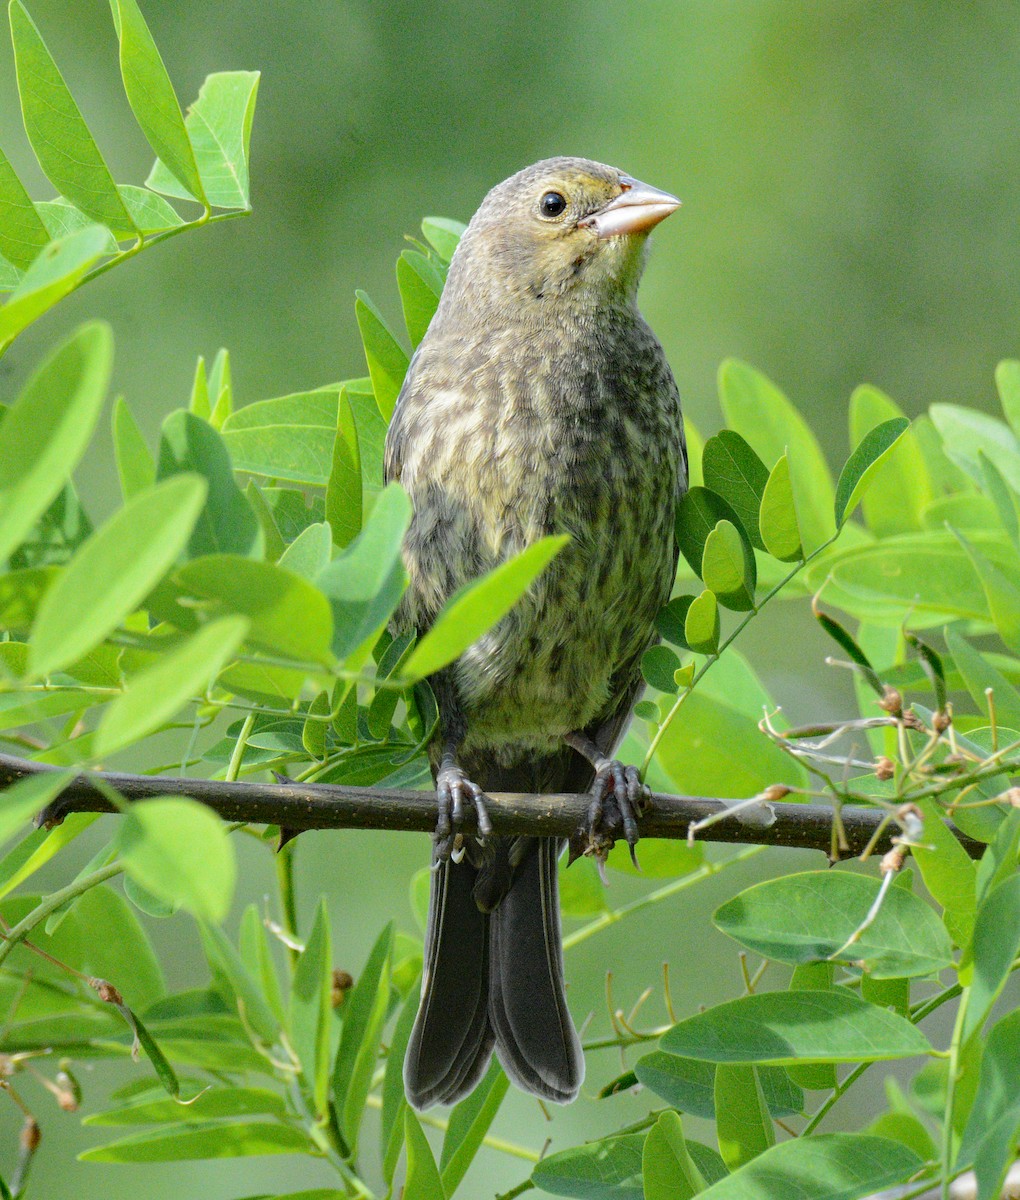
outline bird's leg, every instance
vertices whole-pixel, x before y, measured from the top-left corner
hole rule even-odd
[[[644,810],[650,791],[641,781],[637,768],[606,757],[595,743],[582,732],[572,732],[562,740],[583,756],[595,769],[595,777],[589,793],[591,798],[584,823],[570,840],[571,861],[582,854],[591,854],[601,863],[613,846],[620,823],[633,861],[637,867],[635,847],[639,839],[637,816]],[[607,817],[606,801],[610,794],[616,811]]]
[[[463,853],[463,831],[465,797],[469,799],[475,811],[478,841],[482,842],[491,834],[492,828],[485,802],[486,798],[481,788],[469,779],[457,761],[457,741],[446,739],[436,779],[438,810],[437,824],[434,837],[436,858],[442,860],[449,858],[459,861]]]

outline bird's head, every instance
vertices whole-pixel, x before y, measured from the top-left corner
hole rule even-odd
[[[451,266],[450,283],[478,296],[481,289],[496,301],[524,302],[551,296],[598,303],[628,301],[634,297],[643,264],[644,248],[649,231],[681,204],[673,195],[642,183],[615,168],[586,159],[565,157],[544,160],[519,172],[491,190],[472,219]]]

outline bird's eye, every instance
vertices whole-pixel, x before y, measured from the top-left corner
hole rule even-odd
[[[549,191],[542,196],[539,203],[540,211],[543,217],[552,218],[559,216],[565,211],[567,204],[565,197],[557,191]]]

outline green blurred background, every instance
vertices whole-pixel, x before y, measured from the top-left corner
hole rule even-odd
[[[243,68],[263,71],[252,141],[252,217],[181,237],[88,286],[21,338],[0,365],[0,394],[10,396],[48,344],[90,314],[110,319],[118,342],[115,378],[153,440],[163,415],[187,397],[196,356],[229,347],[241,403],[363,373],[352,292],[362,286],[397,324],[394,256],[425,213],[468,218],[489,186],[530,161],[563,152],[599,158],[683,197],[683,210],[657,232],[642,307],[666,348],[691,417],[706,434],[716,426],[715,373],[721,357],[742,356],[772,376],[805,412],[837,466],[846,454],[846,398],[865,379],[887,390],[912,415],[936,399],[992,406],[994,363],[1019,351],[1017,222],[1020,208],[1020,8],[1014,0],[971,3],[732,0],[544,2],[363,0],[260,3],[141,0],[182,101],[191,101],[208,71]],[[669,957],[680,1012],[734,993],[739,971],[731,945],[710,930],[706,914],[739,884],[735,875],[592,940],[567,960],[576,1012],[600,995],[605,969],[614,970],[617,1002],[627,1008]],[[309,912],[321,887],[330,897],[339,965],[357,971],[385,915],[412,929],[406,881],[427,856],[425,838],[336,833],[302,837],[298,851],[301,908]],[[99,1139],[33,1091],[45,1138],[30,1194],[56,1200],[77,1190],[111,1197],[199,1196],[212,1200],[328,1182],[316,1165],[286,1158],[146,1171],[75,1164],[74,1151]],[[123,99],[109,9],[104,0],[27,0],[120,182],[142,182],[152,159]],[[750,640],[751,656],[793,718],[847,711],[846,682],[806,673],[825,651],[785,610]],[[537,1147],[549,1136],[557,1149],[643,1115],[646,1099],[580,1103],[547,1123],[533,1100],[509,1096],[495,1131]],[[50,197],[20,130],[10,46],[0,37],[0,141],[38,199]],[[184,918],[153,930],[172,985],[201,972],[196,939]],[[99,437],[79,481],[95,516],[115,502],[109,440]],[[510,1186],[526,1174],[526,1164],[484,1153],[464,1189],[470,1197]],[[258,898],[273,885],[268,858],[248,847],[239,902]],[[0,1153],[9,1164],[19,1120],[10,1104],[0,1107]],[[618,1060],[607,1053],[589,1058],[589,1093],[619,1070]],[[821,855],[775,854],[770,870],[819,867]],[[86,1095],[103,1093],[114,1072],[86,1075]],[[623,901],[642,887],[616,876],[613,901]]]

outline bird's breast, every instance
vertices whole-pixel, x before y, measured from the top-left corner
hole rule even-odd
[[[468,714],[469,739],[494,747],[551,744],[570,729],[583,727],[608,705],[615,672],[649,643],[656,611],[668,596],[673,574],[672,512],[682,470],[681,425],[675,386],[656,343],[653,360],[636,353],[630,363],[609,365],[597,356],[574,355],[554,371],[540,355],[493,355],[487,370],[452,384],[413,391],[401,399],[401,479],[416,509],[404,550],[411,581],[406,606],[407,623],[426,626],[451,593],[547,534],[568,533],[572,539],[511,613],[464,654],[454,668],[458,691]]]

